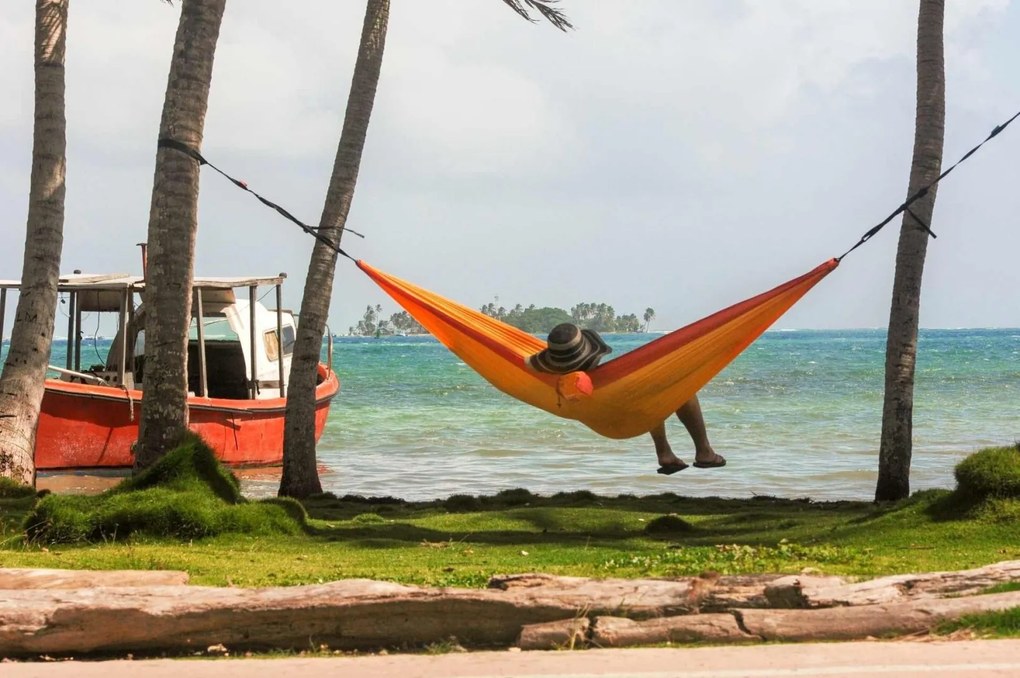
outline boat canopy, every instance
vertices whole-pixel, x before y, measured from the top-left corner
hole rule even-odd
[[[139,294],[144,291],[145,281],[143,277],[126,274],[90,274],[77,273],[61,275],[58,282],[58,292],[75,292],[77,297],[78,307],[82,312],[116,312],[120,310],[123,296],[126,291]],[[286,277],[285,273],[274,276],[244,277],[196,277],[193,281],[193,288],[201,291],[203,301],[210,302],[232,303],[236,299],[233,290],[238,288],[281,285]],[[17,280],[0,280],[0,290],[17,289],[21,287],[21,282]]]
[[[293,344],[296,334],[296,321],[292,313],[282,309],[281,287],[287,274],[281,273],[274,276],[198,277],[193,279],[192,336],[189,341],[189,389],[204,397],[267,399],[285,396]],[[68,295],[68,349],[65,367],[50,366],[63,379],[89,381],[94,379],[121,388],[140,388],[144,355],[144,324],[142,307],[135,306],[135,294],[144,299],[145,277],[126,274],[93,274],[76,272],[58,278],[58,292]],[[118,317],[118,328],[105,363],[83,370],[81,359],[82,313],[115,313]],[[269,310],[256,300],[257,289],[264,286],[276,287],[277,309]],[[8,289],[21,289],[20,280],[0,280],[0,334],[3,330],[3,312]],[[229,327],[229,336],[205,335],[219,323]],[[239,299],[234,290],[248,288],[248,300]]]

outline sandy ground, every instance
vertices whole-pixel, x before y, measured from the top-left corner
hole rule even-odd
[[[566,678],[604,677],[679,678],[795,677],[802,678],[842,676],[933,677],[1020,676],[1020,640],[991,641],[834,643],[695,648],[596,650],[565,652],[480,652],[432,656],[404,655],[323,658],[120,661],[88,662],[6,663],[0,666],[0,676],[7,678],[176,678],[181,675],[190,678],[307,678],[311,676],[342,676],[346,678],[406,678],[429,677],[456,678],[524,678],[547,676]]]
[[[87,473],[65,472],[39,472],[36,485],[38,490],[46,489],[59,494],[97,494],[110,488],[129,476],[128,469],[108,471],[96,471]],[[265,467],[261,468],[239,468],[231,469],[241,483],[242,493],[251,498],[275,496],[279,486],[281,474],[281,467]]]
[[[36,486],[37,490],[48,490],[60,494],[97,494],[113,486],[122,480],[126,476],[89,475],[79,474],[61,474],[57,475],[38,475]]]

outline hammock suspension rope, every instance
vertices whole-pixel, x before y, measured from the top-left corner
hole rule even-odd
[[[909,214],[933,239],[937,236],[910,206],[1020,116],[1019,111],[925,187],[914,193],[882,221],[867,231],[850,249],[801,276],[660,337],[636,349],[585,372],[562,375],[539,373],[529,368],[525,359],[546,347],[539,338],[409,282],[383,272],[350,255],[338,246],[342,228],[333,241],[333,227],[312,227],[207,161],[198,151],[174,139],[160,139],[157,146],[178,151],[210,167],[340,255],[351,260],[443,344],[498,389],[519,400],[559,416],[577,420],[602,435],[613,438],[626,438],[644,434],[666,419],[716,375],[849,254],[869,240],[900,213]]]

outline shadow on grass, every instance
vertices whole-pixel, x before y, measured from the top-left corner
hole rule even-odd
[[[319,495],[303,502],[311,518],[310,533],[325,540],[355,542],[370,548],[384,548],[414,543],[468,540],[473,543],[516,545],[521,544],[549,544],[624,547],[630,539],[651,539],[693,546],[735,542],[752,545],[774,544],[780,539],[814,540],[819,533],[819,526],[843,525],[875,511],[874,504],[859,502],[816,502],[765,497],[749,499],[689,498],[670,493],[641,497],[626,495],[605,498],[586,491],[559,494],[543,497],[518,488],[490,496],[455,495],[447,499],[425,502],[409,502],[389,497],[376,497]],[[437,521],[449,524],[449,529],[435,528]]]

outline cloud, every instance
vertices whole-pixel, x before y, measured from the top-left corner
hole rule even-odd
[[[508,303],[568,306],[582,300],[606,302],[627,313],[655,307],[660,327],[680,324],[798,274],[847,247],[903,200],[912,147],[916,2],[782,0],[773,2],[666,0],[565,5],[578,30],[567,33],[521,20],[500,2],[393,2],[384,66],[349,224],[369,237],[346,242],[353,253],[477,307],[497,295]],[[267,0],[228,4],[216,60],[204,147],[210,159],[309,222],[318,219],[335,156],[365,5],[307,0],[300,11],[284,12]],[[71,6],[68,60],[69,171],[65,261],[89,269],[133,270],[148,218],[154,148],[179,6],[92,0]],[[1020,300],[995,291],[1018,283],[1010,254],[1020,247],[1008,217],[1018,211],[1012,128],[956,173],[940,192],[922,321],[937,324],[1016,324]],[[957,0],[946,3],[947,161],[953,161],[1016,108],[1020,86],[1010,68],[1020,56],[1012,38],[1020,28],[1019,3],[1002,0]],[[286,304],[296,306],[311,244],[304,235],[218,176],[206,171],[202,184],[198,261],[202,273],[290,273]],[[31,6],[14,2],[0,18],[0,86],[12,96],[0,113],[0,218],[19,234],[25,219],[32,130]],[[886,321],[896,224],[862,249],[782,322],[801,326],[879,326]],[[332,311],[338,328],[354,324],[368,301],[388,303],[341,263]],[[0,276],[13,277],[21,266],[18,247],[0,254]]]

